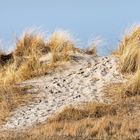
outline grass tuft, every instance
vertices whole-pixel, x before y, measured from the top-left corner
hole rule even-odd
[[[50,48],[53,55],[53,62],[55,63],[57,61],[67,61],[71,59],[70,54],[75,52],[76,50],[74,42],[71,36],[68,32],[64,31],[56,31],[56,33],[55,31],[49,39],[48,44],[48,45]]]
[[[89,55],[97,56],[97,48],[100,44],[101,46],[102,40],[99,38],[95,38],[95,39],[90,41],[88,44],[89,47],[85,50],[85,53]]]
[[[127,87],[126,88],[125,94],[128,96],[133,96],[140,95],[140,72],[139,68],[135,74],[134,74],[132,78],[128,83]]]
[[[30,32],[26,32],[23,34],[21,38],[17,39],[16,46],[15,50],[10,54],[11,58],[13,61],[10,63],[6,63],[6,60],[3,60],[6,65],[5,65],[0,69],[0,73],[1,83],[5,83],[3,84],[9,83],[9,84],[18,82],[35,77],[43,75],[46,75],[47,71],[50,70],[58,65],[59,66],[61,62],[71,60],[71,54],[78,50],[75,47],[74,41],[71,38],[69,33],[65,31],[57,31],[59,32],[54,32],[48,41],[45,39],[41,33]],[[7,57],[9,56],[7,55],[1,54],[3,55],[0,55],[0,61],[1,59],[2,61],[1,56]],[[42,62],[42,58],[46,58],[43,60]]]
[[[140,25],[135,26],[131,27],[131,29],[127,31],[122,40],[117,51],[116,50],[113,54],[117,55],[120,59],[120,68],[123,73],[126,72],[124,73],[129,73],[136,72],[140,66]]]

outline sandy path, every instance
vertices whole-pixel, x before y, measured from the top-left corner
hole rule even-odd
[[[70,65],[63,71],[51,74],[52,75],[46,75],[48,76],[38,78],[21,83],[22,86],[31,85],[36,88],[32,89],[35,90],[39,90],[40,92],[40,96],[33,102],[27,105],[14,110],[11,117],[8,120],[4,126],[0,126],[2,129],[6,129],[11,130],[9,129],[19,130],[31,127],[38,123],[48,120],[46,119],[51,116],[65,107],[71,105],[69,104],[75,105],[81,103],[85,103],[91,101],[103,102],[102,95],[103,95],[102,90],[104,85],[108,83],[117,82],[122,82],[123,77],[122,77],[116,69],[116,65],[117,61],[116,58],[111,57],[94,57],[86,55],[78,55],[80,56],[75,56],[76,61],[75,61]]]

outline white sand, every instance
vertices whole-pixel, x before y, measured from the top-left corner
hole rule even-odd
[[[34,87],[31,91],[39,91],[40,93],[35,101],[17,109],[12,112],[11,117],[7,120],[6,125],[0,126],[2,129],[15,130],[19,130],[29,128],[33,126],[38,123],[46,121],[48,118],[57,112],[61,111],[65,107],[71,105],[75,105],[92,101],[101,102],[105,102],[106,100],[102,98],[103,94],[103,88],[106,84],[111,83],[123,82],[123,77],[117,70],[117,59],[111,56],[107,57],[94,57],[84,54],[74,55],[75,60],[71,64],[67,64],[65,70],[57,72],[53,72],[49,75],[38,78],[32,80],[26,81],[20,84],[22,86],[32,85]]]

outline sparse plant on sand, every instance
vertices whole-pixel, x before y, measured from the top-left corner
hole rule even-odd
[[[102,40],[100,38],[96,38],[94,39],[90,41],[89,40],[88,47],[87,49],[86,47],[85,53],[90,55],[97,56],[97,46],[98,48],[100,44],[101,46]]]

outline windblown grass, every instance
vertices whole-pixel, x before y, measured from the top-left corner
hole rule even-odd
[[[127,31],[122,40],[117,51],[114,52],[115,56],[116,54],[120,59],[120,68],[122,72],[124,72],[128,73],[137,71],[138,67],[139,69],[140,63],[140,25],[135,26],[131,27],[131,29]]]
[[[133,96],[140,95],[140,71],[139,68],[132,78],[128,83],[128,84],[126,88],[125,94],[128,96]]]
[[[37,58],[42,55],[43,55],[43,53],[47,54],[50,50],[50,49],[47,45],[45,41],[45,39],[41,33],[30,32],[26,32],[21,36],[22,37],[18,39],[16,43],[16,48],[14,52],[13,51],[14,58],[17,64],[18,63],[22,64],[22,61],[27,61],[29,59],[33,58]]]
[[[54,65],[56,66],[58,63],[58,67],[62,61],[67,61],[71,59],[70,55],[76,51],[75,45],[68,32],[62,31],[58,31],[60,32],[54,32],[47,42],[41,33],[29,32],[25,32],[22,36],[21,38],[17,39],[16,46],[15,50],[11,53],[11,54],[13,58],[13,63],[8,63],[0,69],[0,76],[1,80],[4,84],[9,83],[13,83],[18,82],[35,77],[48,74],[47,73],[47,71],[51,69],[51,65],[54,69]],[[49,59],[49,61],[45,62],[45,59],[43,63],[40,59],[44,56],[47,56],[48,54],[52,54],[52,58]]]
[[[111,84],[107,85],[104,89],[104,90],[106,94],[105,93],[105,98],[111,99],[114,102],[116,102],[123,99],[130,97],[139,96],[140,94],[140,71],[139,68],[133,75],[131,74],[126,76],[128,77],[129,75],[129,77],[125,83]]]
[[[57,61],[67,61],[71,59],[70,57],[70,53],[74,53],[77,49],[76,50],[74,42],[71,36],[68,32],[62,31],[56,31],[58,32],[54,32],[50,38],[49,37],[48,46],[49,46],[51,51],[53,55],[53,62],[55,63]]]
[[[123,84],[119,84],[108,87],[107,93],[112,101],[110,104],[96,103],[90,103],[76,107],[70,107],[66,108],[61,112],[57,114],[52,118],[49,119],[47,123],[41,124],[30,130],[24,133],[16,134],[8,132],[4,132],[0,134],[0,139],[19,139],[23,140],[44,139],[62,139],[60,140],[73,138],[81,140],[88,139],[140,139],[140,103],[140,91],[139,84],[140,86],[139,54],[140,54],[139,50],[140,27],[136,26],[129,34],[126,34],[120,45],[118,50],[114,53],[120,58],[121,68],[121,72],[126,72],[130,75],[133,71],[132,79]],[[63,33],[57,32],[52,35],[49,40],[44,46],[49,47],[49,51],[52,55],[51,64],[55,64],[58,62],[70,60],[71,58],[69,54],[72,52],[74,53],[76,49],[75,48],[73,42]],[[15,79],[10,81],[18,80],[16,76],[20,77],[19,79],[26,79],[37,76],[42,70],[38,69],[43,65],[38,61],[40,58],[40,53],[36,52],[35,55],[32,51],[28,51],[22,56],[28,56],[22,63],[17,66],[13,68],[13,65],[8,65],[9,71],[10,72],[6,71],[7,66],[0,70],[3,70],[5,75],[9,75],[12,74]],[[3,109],[7,107],[7,102],[2,103]],[[19,57],[18,53],[14,53],[14,58]],[[95,54],[94,48],[89,54]],[[9,111],[10,110],[6,109],[8,113],[1,116],[9,115]],[[46,69],[49,68],[47,62],[47,65],[45,64]],[[7,101],[5,97],[2,100]],[[13,102],[18,100],[11,101],[14,107]],[[8,98],[12,98],[8,94]],[[5,93],[1,95],[6,95]],[[18,49],[20,50],[20,46]]]
[[[119,84],[108,87],[107,94],[110,94],[112,101],[110,104],[96,103],[89,103],[85,105],[81,105],[77,107],[70,107],[66,108],[61,112],[57,114],[52,118],[49,119],[47,123],[41,124],[32,129],[27,132],[19,134],[15,134],[14,136],[9,133],[3,134],[2,138],[6,138],[8,134],[8,139],[12,138],[17,139],[25,139],[29,140],[36,139],[58,139],[62,140],[77,139],[81,140],[88,139],[140,139],[140,111],[140,90],[139,86],[140,82],[140,69],[135,74],[130,76],[131,78],[126,83],[119,85]]]

